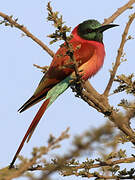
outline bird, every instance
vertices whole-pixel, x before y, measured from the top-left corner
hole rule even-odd
[[[58,50],[54,56],[49,68],[42,78],[35,91],[31,98],[25,102],[23,106],[18,110],[20,113],[26,110],[40,101],[44,99],[44,101],[33,120],[29,127],[18,148],[9,167],[12,168],[26,140],[29,141],[36,127],[43,115],[46,109],[55,101],[57,97],[65,91],[70,85],[72,80],[75,76],[74,68],[72,67],[74,62],[73,62],[68,54],[68,48],[65,42]],[[73,50],[74,57],[78,66],[78,70],[82,80],[86,81],[97,73],[103,65],[105,56],[105,50],[103,42],[103,32],[118,25],[116,24],[109,24],[103,25],[95,19],[90,19],[84,21],[75,27],[71,33],[73,37],[68,41]]]

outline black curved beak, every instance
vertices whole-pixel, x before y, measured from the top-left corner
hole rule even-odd
[[[98,30],[98,31],[102,33],[102,32],[106,31],[106,30],[120,25],[114,24],[106,24],[108,25],[104,25],[96,29]]]

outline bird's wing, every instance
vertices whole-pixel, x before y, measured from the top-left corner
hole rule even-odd
[[[48,71],[47,72],[43,77],[40,82],[32,97],[17,111],[22,112],[40,101],[45,98],[48,91],[56,84],[64,79],[74,71],[73,66],[74,62],[71,60],[69,55],[68,54],[68,49],[66,45],[64,44],[63,44],[56,53],[50,66]],[[94,47],[89,45],[88,43],[79,43],[81,42],[71,40],[71,42],[70,43],[74,53],[75,60],[77,61],[78,65],[79,66],[80,66],[89,60],[92,56],[94,51]]]

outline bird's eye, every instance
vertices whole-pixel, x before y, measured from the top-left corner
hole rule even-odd
[[[85,34],[87,34],[93,32],[93,29],[87,28],[89,29],[86,29],[82,32]]]
[[[94,32],[93,31],[93,29],[89,29],[88,27],[87,32],[88,33]]]

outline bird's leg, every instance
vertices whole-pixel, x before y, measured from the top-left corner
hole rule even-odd
[[[42,67],[36,64],[33,64],[33,66],[35,66],[37,68],[43,70],[41,72],[45,73],[44,74],[48,71],[49,67],[50,66],[44,66]]]

